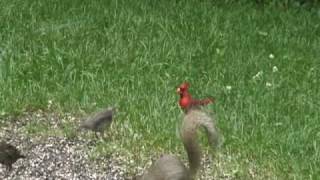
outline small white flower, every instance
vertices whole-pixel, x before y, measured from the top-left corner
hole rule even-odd
[[[258,34],[262,36],[267,36],[269,34],[266,32],[262,31],[258,31]]]
[[[255,80],[261,77],[263,73],[263,71],[259,71],[256,75],[253,76],[254,81]]]
[[[270,54],[269,57],[270,59],[274,59],[274,55],[272,54]]]
[[[277,72],[278,70],[279,69],[275,66],[273,66],[272,70],[273,72]]]
[[[218,48],[216,48],[216,53],[219,54],[220,54],[221,50]]]
[[[266,81],[266,86],[269,87],[273,86],[272,85],[271,83],[267,82]]]
[[[226,86],[227,91],[228,90],[231,90],[232,88],[232,87],[228,85],[229,86]]]
[[[48,100],[47,108],[48,106],[49,110],[52,106],[52,102],[53,104],[52,100]]]

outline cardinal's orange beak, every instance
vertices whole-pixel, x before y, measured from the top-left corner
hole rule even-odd
[[[180,94],[181,93],[181,89],[179,88],[177,88],[176,92]]]

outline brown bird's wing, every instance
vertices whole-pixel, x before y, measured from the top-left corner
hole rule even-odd
[[[113,118],[113,111],[112,109],[108,109],[99,113],[93,118],[94,124],[94,125],[97,129],[104,128],[104,127],[107,123],[111,123],[111,122]]]
[[[81,127],[88,129],[90,129],[94,131],[103,131],[104,128],[106,124],[111,124],[114,112],[115,111],[114,108],[109,108],[105,110],[98,113],[94,116],[89,118],[85,121],[82,123]]]

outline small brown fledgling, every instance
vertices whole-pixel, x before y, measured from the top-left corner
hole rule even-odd
[[[1,143],[0,141],[0,163],[6,166],[7,170],[11,171],[12,167],[12,164],[16,162],[17,160],[21,158],[25,158],[25,156],[19,153],[21,152],[15,147],[14,146],[2,141]]]
[[[80,128],[91,130],[95,132],[95,133],[97,137],[97,132],[104,133],[104,131],[110,127],[116,110],[114,107],[110,107],[106,109],[97,113],[91,117],[87,118],[86,120],[81,123]]]

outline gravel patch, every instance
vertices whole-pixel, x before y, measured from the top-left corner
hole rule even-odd
[[[45,113],[41,111],[30,113],[24,113],[21,117],[9,120],[0,119],[0,121],[7,123],[1,126],[0,139],[17,147],[26,158],[24,159],[19,159],[15,164],[14,162],[12,171],[8,172],[4,165],[0,164],[0,179],[7,180],[30,180],[54,179],[69,180],[89,180],[93,179],[98,180],[120,180],[125,179],[124,167],[121,167],[121,157],[114,155],[96,160],[89,159],[90,150],[94,148],[96,139],[89,140],[78,138],[67,138],[60,135],[54,136],[50,135],[45,137],[29,136],[22,131],[23,127],[31,121],[42,122],[47,121],[51,128],[59,128],[60,124],[71,119],[76,119],[71,117],[65,118],[61,118],[60,115],[51,113],[51,114]]]

